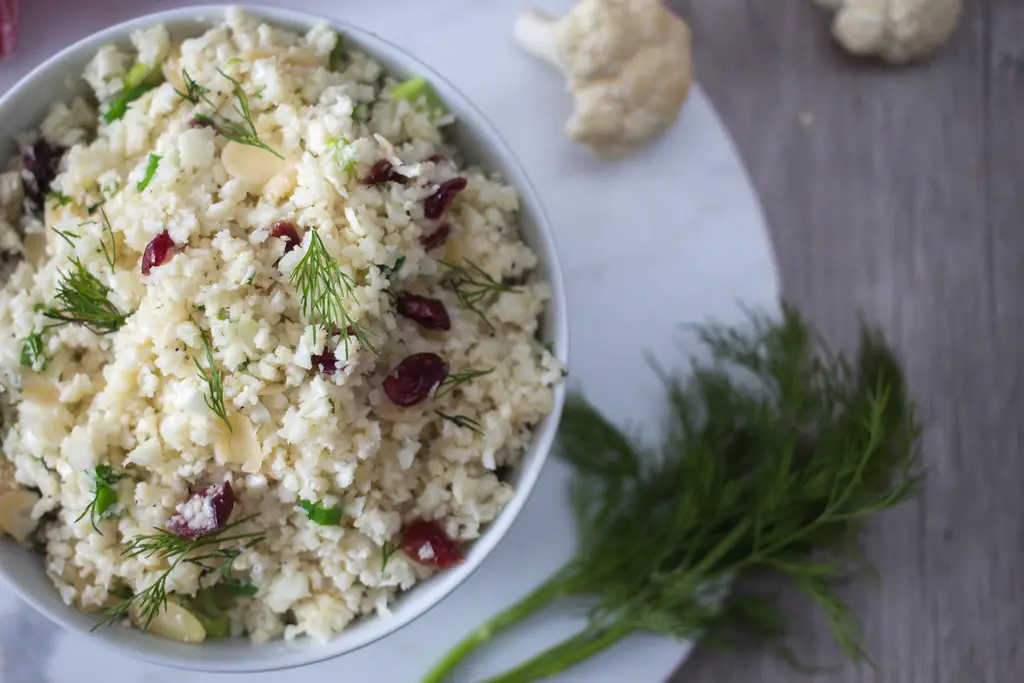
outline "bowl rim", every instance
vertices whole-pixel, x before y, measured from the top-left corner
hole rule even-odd
[[[259,5],[205,4],[144,14],[97,31],[60,50],[29,71],[0,98],[0,113],[12,104],[34,80],[47,73],[68,70],[64,62],[94,51],[105,44],[125,40],[132,31],[164,24],[224,21],[227,12],[237,7],[247,15],[273,25],[304,26],[307,30],[322,23],[356,37],[361,50],[378,60],[387,61],[390,53],[409,63],[433,83],[440,83],[459,100],[462,122],[487,139],[486,145],[516,177],[504,179],[517,189],[522,206],[528,206],[537,228],[530,244],[546,267],[549,287],[550,333],[555,357],[569,369],[569,332],[566,289],[550,220],[536,190],[517,155],[491,121],[466,94],[441,73],[404,48],[368,30],[341,20],[309,12]],[[474,573],[508,532],[529,500],[552,448],[568,390],[564,381],[555,386],[553,408],[535,430],[529,449],[536,451],[533,461],[523,470],[514,496],[473,544],[471,554],[459,568],[434,576],[418,585],[430,588],[430,597],[421,604],[385,617],[378,615],[364,617],[383,624],[377,631],[357,637],[352,643],[331,648],[332,643],[344,642],[345,630],[334,635],[323,648],[305,647],[284,652],[273,661],[178,659],[161,652],[163,639],[147,633],[147,646],[106,638],[83,628],[68,615],[80,611],[67,604],[62,609],[53,609],[1,565],[0,576],[26,603],[63,628],[86,635],[121,654],[146,662],[178,669],[222,673],[250,673],[274,671],[318,663],[347,654],[377,642],[398,631],[430,612]]]

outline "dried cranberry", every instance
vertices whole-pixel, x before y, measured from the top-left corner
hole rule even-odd
[[[390,161],[383,159],[375,163],[366,177],[361,181],[366,185],[374,185],[390,181],[402,184],[408,183],[408,178],[394,170],[393,166]]]
[[[429,234],[421,235],[419,240],[421,245],[425,251],[429,251],[445,243],[451,232],[451,226],[447,223],[442,225],[433,232]]]
[[[301,244],[301,238],[294,224],[288,221],[280,220],[273,224],[271,231],[271,236],[285,240],[285,253],[287,253]]]
[[[447,331],[451,329],[451,322],[445,306],[440,300],[407,293],[397,295],[396,309],[400,315],[413,320],[426,329]]]
[[[314,366],[322,373],[329,375],[333,375],[338,370],[338,363],[337,358],[333,352],[325,349],[323,353],[311,356],[311,360]]]
[[[153,268],[164,264],[170,260],[173,256],[173,249],[176,245],[166,230],[159,234],[149,242],[144,251],[141,262],[141,270],[143,275],[148,275]]]
[[[444,156],[440,154],[436,154],[427,158],[424,162],[430,162],[435,164],[439,164],[445,162],[446,160]]]
[[[442,570],[450,568],[463,562],[463,558],[458,546],[435,521],[417,519],[409,524],[403,532],[402,541],[402,551],[411,559],[422,565]]]
[[[405,407],[414,405],[424,400],[435,386],[445,380],[448,375],[449,366],[441,357],[434,353],[426,352],[411,355],[404,359],[390,371],[383,384],[384,392],[394,404]]]
[[[221,484],[212,485],[204,487],[194,494],[185,502],[177,506],[177,513],[170,518],[166,525],[167,531],[181,538],[194,539],[214,532],[227,523],[233,509],[234,497],[230,481],[226,481]]]
[[[52,181],[56,177],[62,153],[61,149],[49,144],[45,139],[40,138],[29,149],[23,157],[24,168],[31,177],[25,184],[25,193],[35,204],[40,205],[44,196],[50,189]]]
[[[454,200],[456,194],[465,189],[468,183],[466,178],[458,177],[443,182],[433,194],[424,200],[424,214],[427,219],[438,219],[446,212]]]

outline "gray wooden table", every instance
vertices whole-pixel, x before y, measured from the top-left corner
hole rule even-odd
[[[807,0],[669,0],[693,26],[698,78],[723,116],[760,192],[771,228],[786,295],[809,311],[829,339],[841,344],[852,340],[858,310],[881,324],[904,355],[912,385],[929,424],[924,445],[929,479],[921,499],[884,517],[869,531],[866,550],[882,575],[882,586],[855,585],[846,593],[862,617],[869,647],[882,673],[848,667],[810,678],[815,683],[847,683],[878,680],[899,683],[1016,683],[1024,676],[1024,549],[1024,386],[1024,0],[970,0],[965,22],[952,45],[929,65],[896,71],[847,59],[830,42],[827,18]],[[703,650],[682,667],[672,682],[789,683],[799,677],[766,653],[716,653]],[[841,663],[822,623],[797,596],[788,596],[797,620],[796,650],[815,663]]]

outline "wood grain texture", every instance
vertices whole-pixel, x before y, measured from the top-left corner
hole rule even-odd
[[[1024,31],[1024,1],[974,0],[952,45],[930,64],[897,71],[847,58],[831,43],[827,17],[809,1],[767,2],[760,0],[669,0],[693,26],[698,77],[727,124],[759,190],[772,231],[786,296],[806,309],[831,341],[839,345],[852,341],[858,311],[880,324],[905,357],[910,382],[929,425],[925,436],[926,489],[919,500],[885,516],[867,533],[866,551],[881,572],[881,586],[858,582],[845,593],[860,614],[879,673],[848,667],[810,677],[814,683],[1016,683],[1024,676],[1024,531],[1024,394]],[[799,677],[767,653],[722,654],[702,650],[673,677],[673,683],[787,683]],[[840,661],[822,622],[798,595],[785,595],[796,617],[794,647],[808,661],[832,665]]]

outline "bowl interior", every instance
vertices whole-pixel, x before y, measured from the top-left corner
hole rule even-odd
[[[503,536],[526,501],[552,445],[564,398],[564,387],[558,387],[554,411],[536,427],[534,440],[512,478],[518,493],[470,550],[463,565],[432,578],[397,598],[389,617],[369,617],[355,622],[330,642],[322,644],[306,638],[255,645],[244,639],[211,640],[199,646],[182,644],[126,628],[101,628],[92,635],[126,655],[169,666],[220,672],[262,671],[311,663],[350,652],[381,638],[421,616],[468,577]],[[553,242],[541,205],[521,166],[504,141],[482,114],[445,78],[403,50],[370,33],[344,23],[327,20],[345,35],[347,43],[372,56],[397,75],[426,77],[458,120],[448,131],[467,160],[499,173],[521,193],[520,229],[524,238],[539,255],[541,276],[551,285],[552,297],[545,310],[540,333],[543,342],[552,342],[556,357],[566,362],[568,345],[564,290]],[[162,22],[177,40],[197,35],[224,19],[224,5],[168,11],[136,19],[100,32],[64,50],[28,75],[0,100],[0,164],[16,152],[13,136],[38,127],[51,104],[88,91],[79,75],[100,46],[111,43],[127,45],[130,32]],[[73,630],[89,632],[96,619],[64,604],[42,568],[41,558],[5,538],[0,538],[0,573],[24,599],[54,621]],[[246,8],[247,13],[286,29],[303,32],[324,19],[294,12],[265,8]]]

